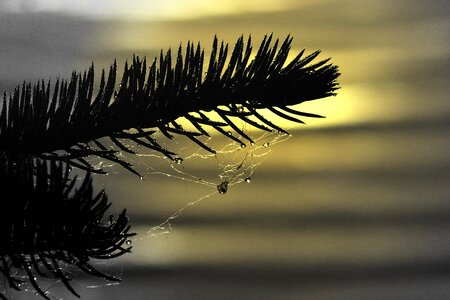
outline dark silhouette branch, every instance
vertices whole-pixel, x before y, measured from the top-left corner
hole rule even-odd
[[[124,210],[117,219],[103,220],[103,216],[110,206],[104,190],[94,196],[91,176],[88,172],[80,185],[76,186],[77,178],[69,178],[68,164],[52,161],[48,162],[38,159],[22,159],[14,162],[0,159],[0,190],[7,191],[0,202],[0,239],[2,243],[0,247],[0,271],[6,278],[11,288],[18,289],[22,281],[11,274],[11,268],[23,270],[37,292],[45,298],[48,298],[39,287],[35,277],[53,277],[62,280],[63,284],[75,295],[77,295],[70,285],[67,276],[60,268],[61,262],[73,265],[90,274],[112,280],[110,276],[97,271],[89,264],[90,259],[109,259],[129,252],[131,248],[125,242],[135,234],[129,232],[130,226]]]
[[[125,64],[120,82],[116,84],[117,64],[113,63],[107,73],[103,70],[98,88],[94,83],[94,64],[84,73],[74,72],[69,80],[58,80],[53,84],[42,81],[35,84],[24,83],[11,94],[4,94],[0,110],[0,187],[4,194],[0,202],[0,271],[11,288],[19,290],[24,280],[14,275],[13,270],[20,270],[39,294],[48,300],[48,295],[39,287],[39,278],[48,277],[59,279],[73,295],[80,297],[70,284],[71,279],[61,268],[62,263],[71,265],[88,274],[110,280],[118,280],[95,269],[90,263],[91,259],[112,259],[130,251],[127,241],[133,235],[124,210],[117,218],[103,219],[110,205],[104,191],[94,196],[91,173],[106,173],[90,164],[88,157],[94,156],[111,161],[140,176],[133,166],[117,154],[122,151],[134,154],[133,144],[157,151],[174,161],[178,159],[176,151],[164,148],[154,137],[157,131],[170,139],[183,135],[208,152],[215,153],[214,149],[202,141],[201,137],[209,137],[211,129],[244,146],[255,141],[237,125],[235,121],[244,122],[260,130],[286,132],[283,128],[264,117],[260,110],[267,109],[281,118],[302,124],[302,117],[320,118],[319,115],[298,111],[290,106],[334,95],[338,87],[338,67],[324,60],[312,64],[319,54],[319,50],[305,57],[303,50],[288,63],[288,59],[293,37],[287,36],[282,43],[278,39],[272,42],[272,35],[264,37],[254,57],[251,37],[246,43],[241,36],[231,51],[226,43],[214,39],[208,65],[205,69],[205,54],[199,44],[188,43],[183,53],[181,45],[175,55],[169,50],[147,65],[147,60],[134,56],[130,64]],[[87,172],[79,185],[69,172],[71,166]],[[177,119],[184,118],[193,126],[192,131],[184,129]],[[214,112],[220,119],[212,119],[207,112]],[[6,295],[0,294],[0,299],[6,299]]]
[[[99,90],[94,97],[94,65],[85,73],[73,73],[70,81],[58,80],[52,89],[50,83],[24,84],[8,97],[5,94],[0,117],[0,153],[8,155],[27,155],[71,161],[73,165],[99,172],[83,159],[91,154],[113,161],[134,172],[132,166],[115,155],[117,150],[133,153],[122,141],[126,140],[158,151],[174,160],[175,153],[162,147],[152,136],[156,128],[169,138],[178,135],[186,136],[208,151],[213,152],[211,148],[203,144],[197,137],[210,135],[205,127],[210,127],[242,144],[240,137],[249,142],[253,142],[251,138],[234,125],[231,118],[236,118],[260,129],[286,132],[281,128],[265,119],[256,110],[268,108],[280,117],[296,122],[303,122],[293,115],[307,117],[320,117],[297,111],[288,106],[333,95],[338,87],[336,80],[339,75],[337,67],[324,60],[314,64],[310,64],[319,54],[319,50],[303,58],[304,50],[290,62],[286,63],[293,38],[289,36],[280,44],[278,39],[272,44],[272,35],[264,37],[254,59],[250,60],[252,49],[251,37],[245,44],[243,36],[238,39],[229,56],[229,46],[214,39],[208,67],[204,76],[204,53],[199,44],[188,43],[183,58],[181,45],[175,57],[169,51],[153,61],[147,71],[147,60],[134,56],[131,64],[126,63],[119,85],[116,90],[117,63],[110,67],[108,75],[102,72]],[[185,117],[198,130],[194,132],[187,131],[174,120]],[[97,140],[108,136],[116,147],[108,150]],[[204,112],[215,111],[221,118],[222,122],[214,122]],[[223,126],[230,126],[236,133],[230,136]],[[249,119],[250,115],[256,117],[257,121]]]

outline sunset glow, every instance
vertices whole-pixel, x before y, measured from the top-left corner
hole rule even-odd
[[[96,265],[124,279],[117,287],[86,288],[86,299],[257,299],[447,299],[449,294],[450,186],[450,100],[450,1],[436,0],[339,0],[97,0],[0,0],[0,89],[7,99],[21,83],[50,82],[51,90],[74,71],[82,73],[95,64],[91,107],[105,109],[99,121],[111,127],[99,139],[89,131],[99,125],[90,113],[80,113],[54,132],[71,139],[76,131],[85,139],[71,148],[67,156],[82,167],[89,163],[107,173],[92,175],[96,189],[105,191],[115,211],[127,210],[132,230],[139,234],[126,246],[133,246],[132,253],[116,263],[103,261]],[[270,72],[242,82],[226,79],[223,85],[208,81],[204,90],[197,88],[205,78],[214,38],[228,45],[228,58],[238,39],[251,37],[254,57],[265,36],[271,35],[282,42],[288,36],[293,38],[286,65],[304,50],[304,57],[320,50],[310,65],[327,59],[339,69],[337,95],[298,104],[289,108],[325,117],[317,118],[298,116],[305,124],[296,123],[259,108],[257,116],[248,106],[260,107],[255,101],[270,98],[270,105],[286,95],[299,99],[312,81],[313,97],[317,96],[316,73],[311,72],[312,79],[305,84],[303,72],[273,80]],[[201,45],[204,50],[204,63],[201,70],[195,68],[164,77],[157,83],[165,88],[142,95],[119,88],[125,64],[133,61],[133,57],[146,58],[146,73],[156,58],[156,74],[165,67],[159,61],[160,53],[171,51],[171,68],[178,63],[177,50],[182,46],[183,66],[188,42]],[[112,92],[106,97],[99,97],[102,69],[108,70],[115,60],[117,64],[117,81],[103,89]],[[244,122],[241,114],[223,118],[213,108],[219,102],[226,111],[229,100],[238,104],[233,108],[255,122]],[[21,100],[17,107],[20,116],[46,115],[45,107],[35,104],[24,110]],[[217,123],[180,117],[169,125],[163,122],[181,116],[197,116],[200,109]],[[31,139],[29,150],[51,139],[39,135]],[[64,281],[48,287],[51,298],[59,298],[58,285],[64,288]],[[86,171],[74,165],[70,175],[82,179]],[[0,298],[10,282],[0,273]],[[9,139],[23,136],[22,131],[7,134],[3,144],[9,146]],[[68,159],[56,151],[38,157]],[[100,154],[79,157],[77,153],[85,148]],[[1,124],[25,125],[13,118]],[[76,287],[94,286],[83,278]],[[5,101],[8,115],[16,107]],[[179,125],[187,132],[162,127]],[[187,74],[196,80],[175,80]],[[136,72],[130,77],[142,79],[144,73]],[[167,83],[172,81],[190,83],[174,86]],[[45,263],[31,258],[28,265]],[[117,154],[117,160],[109,160],[109,152]],[[76,107],[90,107],[77,100]],[[56,270],[41,268],[50,275]],[[180,85],[188,91],[179,94]],[[21,149],[18,141],[12,149]],[[78,275],[69,269],[66,275]],[[72,119],[81,123],[73,127]],[[80,88],[70,96],[84,91]],[[41,235],[31,235],[36,241]]]

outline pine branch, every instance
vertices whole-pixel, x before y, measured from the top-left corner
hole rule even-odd
[[[120,256],[130,251],[131,247],[126,245],[126,241],[135,234],[129,232],[128,220],[124,211],[115,219],[111,216],[108,223],[104,223],[103,216],[110,206],[104,191],[94,196],[93,191],[92,178],[88,172],[80,186],[76,186],[76,178],[69,179],[69,169],[67,165],[53,161],[48,163],[39,159],[25,159],[12,162],[8,160],[0,159],[0,189],[5,192],[0,203],[0,238],[1,242],[0,253],[0,271],[6,279],[10,287],[19,290],[23,280],[15,276],[11,269],[20,270],[26,274],[29,282],[43,298],[49,299],[36,280],[47,277],[59,279],[75,296],[79,296],[69,283],[70,279],[61,269],[61,264],[69,264],[91,275],[110,280],[119,280],[96,270],[89,262],[93,259],[108,259]]]
[[[211,128],[244,145],[240,138],[252,143],[252,138],[236,127],[231,119],[238,119],[260,129],[286,131],[262,116],[257,110],[268,108],[280,117],[296,122],[302,122],[298,117],[320,117],[316,115],[296,111],[288,106],[333,95],[338,88],[336,80],[339,75],[337,68],[326,60],[311,64],[319,55],[317,51],[305,57],[302,50],[291,62],[287,61],[293,38],[289,36],[280,44],[278,38],[272,45],[272,35],[264,37],[254,58],[250,59],[253,48],[250,37],[245,44],[243,36],[238,39],[229,56],[228,45],[214,38],[208,66],[204,75],[204,53],[199,44],[188,43],[183,58],[183,50],[180,45],[176,56],[169,50],[153,61],[147,70],[147,60],[134,56],[131,65],[125,64],[120,84],[116,87],[117,63],[112,64],[107,75],[103,69],[98,93],[94,96],[94,65],[82,74],[74,72],[70,80],[57,80],[53,87],[43,81],[33,85],[25,83],[8,97],[5,93],[0,114],[0,154],[10,156],[24,155],[70,161],[74,166],[101,173],[85,160],[88,155],[95,155],[116,162],[132,172],[136,173],[131,165],[117,157],[117,151],[133,152],[124,141],[132,142],[160,152],[173,160],[176,154],[160,145],[152,136],[157,129],[169,138],[179,134],[185,136],[214,154],[215,150],[202,143],[197,137],[208,136]],[[194,132],[186,131],[174,120],[185,117],[198,130]],[[116,147],[112,150],[104,147],[98,139],[108,136]],[[222,119],[221,123],[211,119],[202,112],[215,111]],[[236,133],[230,136],[224,126],[230,126]],[[250,119],[251,115],[258,120]]]
[[[267,109],[282,118],[302,124],[301,118],[321,116],[295,110],[289,106],[334,95],[338,88],[337,79],[339,75],[337,67],[325,60],[312,64],[319,54],[319,50],[305,57],[302,50],[291,62],[287,61],[293,38],[289,36],[282,42],[276,40],[273,44],[271,36],[265,36],[253,59],[251,37],[245,44],[243,37],[238,39],[230,55],[228,45],[214,38],[208,66],[204,69],[205,55],[199,44],[188,43],[184,55],[181,45],[174,57],[170,49],[147,67],[147,60],[134,56],[130,66],[126,62],[120,83],[116,84],[117,70],[116,61],[111,65],[108,73],[103,70],[97,92],[93,65],[83,73],[74,72],[69,80],[57,80],[52,87],[51,82],[23,83],[11,95],[4,94],[0,110],[0,188],[5,194],[0,201],[0,241],[0,272],[12,288],[19,290],[23,280],[14,274],[13,269],[24,271],[29,282],[42,297],[49,299],[35,278],[48,277],[59,279],[73,295],[79,296],[70,284],[70,278],[60,268],[61,264],[71,265],[91,275],[111,280],[116,279],[95,269],[89,262],[92,258],[109,259],[128,253],[132,247],[123,246],[132,234],[124,210],[116,219],[106,223],[101,220],[110,206],[105,193],[93,194],[91,173],[105,173],[100,169],[96,169],[86,158],[92,155],[111,161],[138,175],[131,164],[119,157],[119,151],[133,153],[132,143],[159,152],[176,162],[178,154],[161,146],[154,136],[158,131],[170,139],[180,136],[186,137],[206,151],[215,153],[214,149],[202,142],[201,137],[210,136],[210,130],[215,131],[244,146],[254,142],[251,136],[236,125],[235,121],[244,122],[260,130],[286,132],[283,128],[264,117],[259,110]],[[70,165],[86,172],[85,178],[78,186],[69,175]],[[176,119],[184,118],[193,125],[193,131],[185,130]],[[207,112],[215,112],[221,120],[210,119]],[[109,139],[112,145],[106,145],[105,138]],[[7,299],[1,292],[0,299]]]

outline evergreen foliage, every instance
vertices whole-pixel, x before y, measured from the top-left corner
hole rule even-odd
[[[289,35],[282,41],[274,40],[271,35],[264,37],[254,56],[251,38],[246,41],[240,36],[232,50],[215,36],[206,69],[204,51],[199,44],[188,43],[185,50],[180,46],[175,56],[170,49],[148,64],[146,58],[134,56],[131,63],[126,63],[117,83],[117,62],[111,65],[108,72],[102,71],[99,86],[95,84],[94,64],[84,73],[74,72],[69,80],[57,80],[53,85],[49,82],[24,83],[9,94],[4,94],[0,110],[0,187],[4,192],[0,203],[1,223],[0,270],[12,289],[20,289],[21,281],[12,270],[22,271],[39,294],[48,299],[35,278],[52,276],[61,280],[72,294],[79,296],[69,283],[70,279],[61,269],[62,263],[74,266],[89,274],[111,280],[115,279],[94,269],[88,262],[94,258],[107,259],[119,256],[130,251],[131,247],[123,246],[132,235],[125,211],[116,218],[104,221],[104,215],[110,205],[104,191],[94,196],[91,173],[106,173],[92,165],[87,158],[92,156],[111,161],[140,176],[131,164],[118,155],[121,151],[135,153],[130,146],[134,144],[160,152],[172,161],[177,159],[176,150],[163,148],[154,136],[158,130],[171,140],[177,136],[185,136],[208,152],[215,153],[214,149],[202,142],[201,137],[210,135],[212,129],[244,146],[253,142],[253,138],[236,126],[234,120],[242,121],[260,130],[287,132],[261,114],[260,109],[266,109],[287,120],[302,123],[301,118],[321,116],[295,110],[289,106],[334,95],[338,87],[339,69],[327,59],[313,63],[320,51],[305,56],[303,50],[289,62],[288,57],[293,39]],[[83,182],[78,185],[68,170],[75,167],[86,172]],[[196,130],[187,130],[178,122],[178,118],[185,118]],[[213,111],[221,120],[212,120],[207,113]],[[110,140],[113,147],[105,144],[105,138]]]

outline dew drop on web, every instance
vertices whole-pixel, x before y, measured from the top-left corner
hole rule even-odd
[[[223,181],[218,185],[217,184],[217,189],[220,194],[225,194],[227,192],[228,188],[229,181],[225,180]]]
[[[174,163],[178,165],[182,164],[183,160],[183,158],[178,157],[174,159]]]

